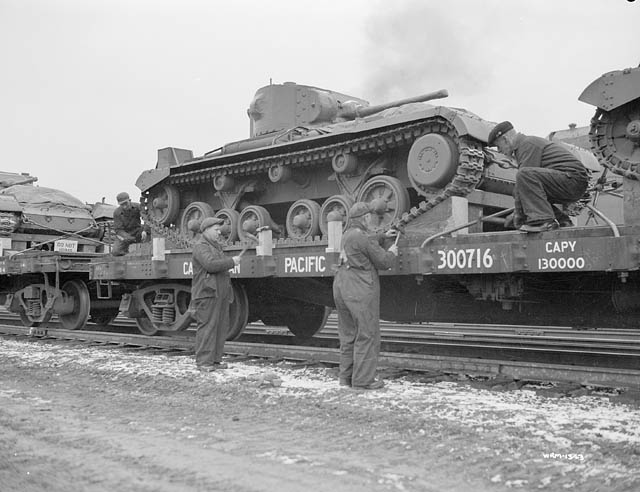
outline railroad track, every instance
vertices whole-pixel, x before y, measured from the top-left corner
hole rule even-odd
[[[383,339],[380,365],[401,370],[495,376],[532,381],[571,382],[596,386],[640,388],[640,336],[636,331],[620,330],[591,330],[587,333],[560,327],[538,327],[447,325],[443,333],[443,325],[402,325],[383,323]],[[326,328],[304,345],[283,330],[254,324],[248,327],[247,332],[239,341],[227,342],[225,352],[231,356],[285,359],[314,363],[337,364],[338,358],[335,318],[330,320]],[[193,347],[193,330],[150,337],[135,333],[109,332],[90,330],[67,330],[56,328],[52,321],[48,327],[32,329],[21,326],[5,324],[0,325],[0,334],[21,337],[38,337],[51,340],[74,340],[97,345],[124,347],[139,347],[163,351],[191,351]],[[129,320],[117,321],[117,326],[133,328]],[[485,337],[483,330],[492,332]]]

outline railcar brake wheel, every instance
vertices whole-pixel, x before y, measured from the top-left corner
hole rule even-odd
[[[348,223],[348,211],[354,203],[353,199],[347,195],[333,195],[325,200],[321,208],[319,228],[323,234],[327,234],[328,215],[333,212],[342,215],[343,219],[343,232],[346,228]]]
[[[409,210],[409,194],[402,182],[398,179],[394,177],[383,175],[379,175],[368,180],[363,186],[358,194],[358,200],[369,204],[374,214],[378,216],[378,223],[374,225],[382,228],[390,225],[395,221],[401,218],[403,214]]]
[[[214,216],[214,210],[209,203],[197,201],[189,204],[183,212],[180,221],[180,230],[184,235],[188,235],[189,231],[188,224],[190,220],[197,220],[201,221],[205,218]]]
[[[180,204],[180,196],[178,191],[174,186],[167,184],[161,184],[152,188],[149,192],[147,202],[148,212],[151,217],[167,226],[175,222],[178,216]]]
[[[226,244],[231,244],[238,240],[238,227],[240,215],[238,211],[230,208],[223,208],[216,213],[214,217],[223,219],[224,223],[221,228],[221,233],[223,240]]]
[[[232,280],[232,284],[234,299],[229,308],[229,330],[227,334],[226,340],[234,340],[240,336],[248,323],[249,309],[249,304],[246,292],[243,286]]]
[[[258,227],[271,226],[273,222],[267,209],[261,206],[251,205],[244,208],[240,214],[237,230],[239,239],[242,240],[247,237],[246,233],[256,235]]]
[[[79,280],[71,280],[62,285],[62,289],[69,297],[73,299],[73,309],[71,313],[58,315],[60,322],[65,329],[75,330],[84,327],[89,319],[90,309],[90,295],[87,287],[85,283]]]
[[[286,219],[286,228],[288,237],[298,239],[305,239],[316,236],[320,231],[319,227],[321,207],[317,202],[309,199],[302,199],[297,201],[289,208]]]

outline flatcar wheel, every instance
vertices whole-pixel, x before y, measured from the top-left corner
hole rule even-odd
[[[85,283],[79,280],[71,280],[62,285],[62,289],[73,301],[73,311],[67,314],[60,314],[58,317],[63,328],[71,330],[79,329],[85,326],[88,320],[90,312],[90,295],[87,287]]]
[[[244,208],[240,214],[238,226],[237,230],[239,239],[242,240],[246,238],[246,232],[254,235],[257,233],[257,229],[264,226],[271,226],[273,222],[269,213],[264,207],[253,205]]]
[[[105,327],[110,325],[116,318],[119,312],[114,313],[102,313],[95,315],[91,315],[89,322],[90,321],[101,327]]]
[[[245,290],[243,286],[232,280],[232,284],[234,299],[230,306],[229,319],[229,331],[225,340],[234,340],[240,336],[248,323],[249,307],[248,298]]]
[[[291,315],[287,317],[286,324],[290,331],[300,340],[306,340],[310,338],[321,329],[323,328],[331,311],[330,309],[323,306],[305,303],[295,306],[296,310]]]
[[[230,244],[238,240],[238,236],[239,212],[233,209],[227,208],[223,208],[216,213],[214,217],[223,219],[224,223],[221,229],[222,236],[225,243]]]
[[[378,219],[376,226],[382,228],[391,224],[396,220],[401,218],[403,214],[407,212],[409,208],[409,196],[407,190],[400,180],[391,176],[379,175],[368,180],[361,189],[358,195],[358,201],[367,202]]]
[[[158,330],[153,323],[149,318],[145,316],[146,317],[135,318],[136,326],[137,324],[138,329],[143,335],[152,336],[157,334]]]
[[[347,220],[348,212],[354,202],[352,198],[346,195],[334,195],[325,200],[321,208],[319,226],[322,233],[326,235],[327,231],[328,217],[330,213],[334,212],[341,215],[343,218],[343,230],[345,230],[348,222]]]
[[[208,203],[196,201],[189,204],[185,209],[182,214],[180,222],[180,229],[183,234],[188,235],[189,231],[188,224],[190,220],[197,220],[201,221],[205,218],[214,216],[214,210]]]
[[[147,200],[148,213],[151,217],[165,225],[170,225],[177,219],[180,205],[180,196],[178,191],[174,186],[166,184],[162,184],[154,187],[150,190]]]
[[[319,204],[312,200],[308,199],[302,199],[297,201],[289,208],[286,219],[286,228],[288,237],[298,239],[304,239],[318,235],[319,230],[320,214],[321,208]]]
[[[24,310],[25,309],[20,309],[19,313],[18,313],[22,323],[24,327],[39,327],[42,323],[46,323],[50,320],[51,316],[51,312],[48,313],[42,321],[32,321]]]

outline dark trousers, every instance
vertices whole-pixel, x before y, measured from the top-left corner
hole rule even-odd
[[[111,252],[113,256],[121,256],[127,254],[131,244],[138,243],[142,241],[142,233],[140,232],[134,235],[126,232],[119,232],[115,237],[114,243]]]
[[[566,214],[551,204],[556,203],[566,204],[574,202],[580,199],[584,194],[588,185],[587,180],[568,173],[546,168],[528,167],[518,169],[514,193],[516,214],[523,223],[531,223],[544,222],[556,218],[560,221],[565,220],[570,220]]]
[[[339,376],[341,380],[350,381],[353,386],[366,386],[374,381],[377,366],[380,343],[379,311],[380,299],[380,290],[377,272],[373,271],[350,269],[341,266],[335,277],[333,287],[333,293],[338,315],[338,327],[340,343],[340,363]]]
[[[196,363],[198,366],[205,365],[210,365],[221,362],[224,351],[224,346],[229,328],[229,307],[230,305],[228,297],[211,297],[192,300],[192,307],[197,325],[197,330],[195,340],[195,345]]]

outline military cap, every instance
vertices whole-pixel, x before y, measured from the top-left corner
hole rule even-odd
[[[349,211],[349,218],[357,218],[365,215],[371,211],[369,205],[364,202],[357,202],[353,204]]]
[[[131,199],[128,193],[126,192],[122,192],[117,194],[117,201],[119,205]]]
[[[215,225],[222,225],[224,224],[224,220],[220,218],[212,217],[208,217],[201,221],[200,230],[201,233],[205,231],[207,229]]]
[[[514,128],[511,122],[507,121],[502,122],[497,124],[490,132],[486,143],[490,146],[494,145],[495,142],[498,138]]]
[[[194,233],[196,233],[200,231],[201,224],[201,220],[199,219],[192,219],[188,221],[187,226],[188,230]]]

